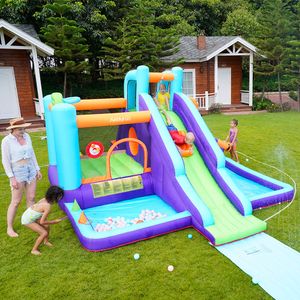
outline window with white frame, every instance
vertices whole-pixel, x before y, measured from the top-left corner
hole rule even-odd
[[[189,96],[191,96],[195,97],[195,70],[193,69],[187,69],[183,70],[183,93]]]

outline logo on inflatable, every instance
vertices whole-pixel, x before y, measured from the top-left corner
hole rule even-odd
[[[86,148],[86,153],[88,157],[92,158],[96,158],[100,157],[103,153],[104,151],[104,147],[102,143],[98,141],[93,141],[89,143]]]

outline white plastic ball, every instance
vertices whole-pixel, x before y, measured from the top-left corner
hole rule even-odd
[[[174,266],[173,265],[169,265],[167,269],[168,269],[169,272],[172,272],[174,270]]]
[[[140,255],[137,253],[134,254],[134,259],[137,260],[140,258]]]

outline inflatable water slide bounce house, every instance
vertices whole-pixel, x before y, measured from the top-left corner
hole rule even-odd
[[[44,97],[44,102],[49,160],[49,177],[51,184],[61,186],[66,192],[59,206],[66,212],[83,247],[92,251],[101,251],[146,239],[192,226],[214,245],[221,245],[253,235],[266,230],[266,223],[253,216],[252,210],[291,200],[294,192],[291,186],[254,171],[225,157],[218,144],[191,100],[182,91],[183,71],[179,67],[160,73],[150,73],[147,66],[140,66],[135,70],[128,72],[124,81],[124,98],[119,98],[82,100],[78,97],[63,98],[58,92]],[[169,133],[164,119],[149,92],[149,83],[165,84],[170,93],[170,110],[168,114],[177,130],[190,131],[195,135],[193,156],[182,157],[176,147]],[[79,128],[99,127],[102,126],[118,126],[118,133],[107,152],[103,152],[101,143],[91,141],[87,148],[88,155],[81,155],[79,145]],[[106,110],[105,113],[77,114],[77,111]],[[117,108],[119,112],[107,114],[107,110]]]

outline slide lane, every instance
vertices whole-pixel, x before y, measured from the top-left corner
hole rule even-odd
[[[222,189],[236,208],[244,215],[248,215],[252,214],[252,210],[258,208],[267,206],[286,201],[292,200],[294,193],[293,186],[259,173],[233,161],[225,156],[217,144],[214,137],[201,116],[189,99],[182,93],[175,93],[173,109],[180,117],[189,131],[193,131],[196,137],[195,143],[208,168]]]
[[[258,219],[252,215],[242,216],[231,203],[224,193],[222,191],[208,170],[196,146],[194,146],[194,153],[192,156],[183,158],[187,177],[198,194],[203,200],[214,216],[215,224],[206,228],[211,232],[215,238],[215,244],[223,244],[249,236],[262,231],[266,229],[266,223]],[[186,130],[186,128],[176,113],[172,112],[168,112],[173,124],[179,130]]]
[[[208,229],[214,225],[214,219],[210,210],[204,202],[200,195],[196,192],[186,175],[184,163],[169,133],[154,101],[149,94],[144,93],[139,96],[139,105],[141,110],[148,110],[152,113],[149,127],[145,129],[150,132],[152,139],[156,143],[151,143],[151,161],[157,161],[157,163],[152,165],[152,173],[153,185],[155,193],[163,199],[178,211],[186,210],[190,212],[191,216],[191,225],[200,232],[213,244],[215,244],[215,238]]]
[[[261,233],[254,236],[232,243],[216,247],[217,250],[227,257],[241,269],[246,273],[252,277],[253,283],[258,284],[270,295],[274,298],[280,300],[300,300],[300,253],[285,245],[279,241],[264,233]]]

